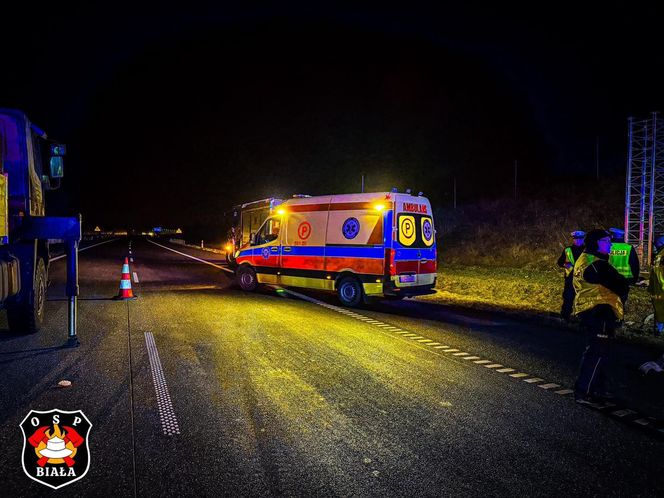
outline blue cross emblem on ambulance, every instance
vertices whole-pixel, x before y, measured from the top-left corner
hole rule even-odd
[[[360,226],[359,222],[356,218],[352,217],[347,219],[344,223],[342,228],[343,234],[346,239],[351,239],[355,238],[358,234],[360,230]]]
[[[262,250],[262,257],[267,260],[270,256],[270,252],[268,247],[264,247]]]
[[[432,225],[431,223],[428,219],[423,221],[423,231],[424,237],[426,240],[430,240],[432,236]]]

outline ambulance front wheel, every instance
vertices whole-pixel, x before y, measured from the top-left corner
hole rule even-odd
[[[245,291],[255,291],[257,287],[258,283],[256,274],[253,268],[246,266],[241,266],[237,271],[237,275],[238,283],[241,289]]]
[[[342,304],[349,307],[355,307],[359,305],[363,298],[363,290],[361,282],[355,278],[349,276],[341,279],[337,287],[338,296]]]

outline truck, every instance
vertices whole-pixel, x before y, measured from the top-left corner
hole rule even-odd
[[[225,247],[227,263],[233,267],[236,263],[235,256],[238,250],[249,243],[250,233],[255,233],[268,217],[272,215],[280,204],[284,203],[283,199],[275,197],[270,197],[233,206],[232,211],[231,227],[228,233],[228,240]]]
[[[0,109],[0,307],[6,309],[9,329],[12,333],[33,333],[39,331],[44,320],[50,258],[49,240],[58,239],[66,242],[68,259],[71,264],[67,271],[67,293],[70,297],[70,325],[75,322],[75,298],[78,294],[76,250],[81,237],[80,217],[46,217],[45,191],[58,188],[63,177],[65,146],[50,139],[45,132],[31,122],[23,111],[11,109]]]
[[[280,204],[275,213],[266,219],[258,230],[252,234],[248,245],[238,251],[236,275],[239,286],[246,291],[254,291],[259,284],[272,284],[336,292],[342,304],[352,308],[374,297],[393,299],[434,293],[437,276],[437,250],[433,216],[429,200],[421,195],[393,192],[382,192],[332,195],[290,199]]]

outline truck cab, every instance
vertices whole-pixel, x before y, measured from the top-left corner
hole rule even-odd
[[[0,109],[0,305],[7,309],[10,331],[17,333],[30,333],[38,331],[43,323],[49,263],[49,239],[58,234],[58,219],[47,218],[44,194],[46,190],[57,188],[63,173],[63,158],[66,147],[50,140],[44,131],[32,124],[22,111],[10,109]]]

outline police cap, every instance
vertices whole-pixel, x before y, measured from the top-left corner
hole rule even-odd
[[[618,239],[623,240],[625,235],[625,231],[623,229],[615,228],[609,228],[609,231],[613,239]]]
[[[586,234],[585,232],[581,230],[579,230],[571,232],[571,237],[575,239],[585,238]]]

